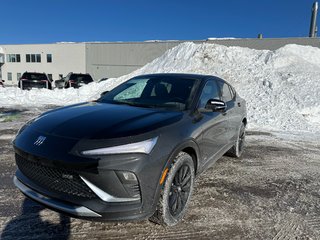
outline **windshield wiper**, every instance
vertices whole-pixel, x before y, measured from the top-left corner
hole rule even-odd
[[[169,107],[169,108],[173,108],[175,107],[171,105],[161,104],[153,104],[133,102],[125,101],[112,101],[111,103],[113,104],[126,105],[138,107],[147,108],[154,108],[165,109]]]
[[[135,102],[123,101],[113,101],[112,103],[116,104],[125,105],[133,106],[142,107],[152,107],[148,105]]]

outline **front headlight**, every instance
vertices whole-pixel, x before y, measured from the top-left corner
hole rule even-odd
[[[135,143],[128,144],[117,146],[102,148],[95,149],[91,150],[86,150],[81,152],[82,154],[87,156],[98,155],[118,154],[129,153],[143,153],[148,154],[151,152],[157,141],[158,137],[156,137],[151,139]]]

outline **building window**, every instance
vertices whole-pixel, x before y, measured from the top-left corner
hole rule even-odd
[[[10,72],[6,73],[8,74],[7,78],[8,76],[8,81],[12,81],[12,73]]]
[[[7,56],[6,54],[7,62],[20,62],[21,61],[20,58],[20,54],[7,54]]]
[[[47,62],[50,63],[52,62],[52,54],[47,54]]]
[[[50,79],[52,81],[53,80],[52,76],[53,78],[52,74],[48,74],[49,81]]]
[[[21,73],[17,73],[17,81],[19,81],[21,77]]]
[[[41,62],[41,54],[26,54],[26,62]]]

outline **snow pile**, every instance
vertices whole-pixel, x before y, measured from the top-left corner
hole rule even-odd
[[[215,44],[203,43],[204,44],[183,43],[172,49],[168,50],[165,54],[143,67],[125,76],[100,83],[93,83],[79,89],[55,90],[38,90],[24,91],[14,88],[0,89],[0,106],[11,106],[16,105],[35,106],[51,104],[56,105],[65,105],[97,98],[101,92],[111,89],[129,78],[140,74],[166,72],[175,72],[209,74],[218,76],[230,82],[247,102],[248,112],[248,120],[251,128],[260,127],[273,129],[292,130],[320,131],[320,49],[308,46],[288,45],[275,51],[259,50],[237,47],[227,47]]]
[[[320,49],[308,46],[288,45],[275,51],[262,50],[255,50],[246,48],[234,47],[229,47],[213,44],[204,44],[198,45],[191,43],[184,43],[168,51],[162,56],[140,69],[123,78],[146,73],[167,72],[173,72],[196,73],[216,75],[224,79],[231,83],[242,97],[246,99],[248,107],[248,116],[251,128],[260,127],[273,129],[294,130],[320,131]],[[116,80],[115,85],[125,79],[121,78]]]
[[[0,88],[0,107],[16,107],[20,106],[27,107],[38,107],[51,105],[55,106],[59,106],[82,102],[95,99],[101,94],[98,93],[102,92],[100,84],[96,83],[92,83],[78,89],[71,88],[65,89],[56,89],[52,90],[44,89],[32,89],[29,91],[20,89],[16,87],[12,87]]]

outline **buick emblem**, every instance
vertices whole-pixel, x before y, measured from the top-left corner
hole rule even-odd
[[[34,145],[39,146],[43,144],[46,139],[47,138],[43,136],[39,136],[35,142],[34,141]]]

